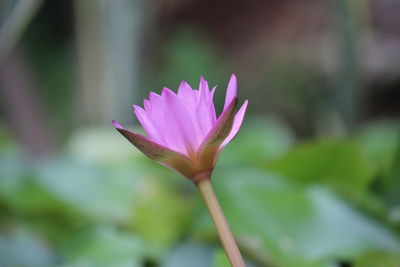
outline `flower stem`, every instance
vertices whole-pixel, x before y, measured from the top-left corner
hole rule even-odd
[[[204,178],[197,182],[196,186],[197,185],[204,199],[210,214],[218,232],[221,241],[230,262],[233,267],[246,267],[242,257],[237,245],[233,237],[232,233],[228,224],[226,220],[220,205],[214,191],[209,177],[206,178]]]

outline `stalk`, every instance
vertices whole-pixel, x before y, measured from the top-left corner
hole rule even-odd
[[[200,191],[205,201],[207,207],[214,223],[216,227],[220,240],[224,248],[230,262],[233,267],[246,267],[242,257],[225,217],[217,198],[214,191],[209,177],[204,177],[203,179],[199,180],[196,184]]]

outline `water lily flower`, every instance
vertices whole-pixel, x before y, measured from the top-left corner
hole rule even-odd
[[[147,156],[163,165],[175,170],[196,183],[201,177],[209,176],[214,168],[218,156],[221,151],[236,135],[241,127],[248,103],[247,99],[236,113],[237,99],[237,76],[232,75],[228,84],[223,112],[217,117],[213,100],[213,96],[216,88],[210,89],[206,80],[201,76],[198,90],[194,89],[186,82],[182,81],[176,94],[168,88],[163,89],[161,95],[151,92],[148,99],[144,99],[144,108],[134,105],[134,113],[147,134],[147,137],[124,129],[119,123],[113,121],[114,125],[120,133]]]
[[[215,87],[210,90],[207,82],[201,76],[198,90],[192,89],[188,83],[182,81],[176,94],[168,88],[163,89],[161,95],[151,92],[148,99],[144,99],[144,108],[134,105],[134,113],[146,132],[147,137],[124,129],[119,123],[113,121],[114,125],[121,134],[146,155],[159,163],[175,170],[195,183],[199,189],[205,201],[229,260],[233,267],[246,267],[243,259],[211,185],[210,178],[220,152],[236,135],[241,127],[248,103],[247,99],[236,113],[237,99],[237,81],[236,76],[232,75],[227,89],[224,107],[222,112],[217,118],[213,98]]]

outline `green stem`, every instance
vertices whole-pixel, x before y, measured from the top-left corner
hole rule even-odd
[[[232,233],[226,220],[220,205],[214,191],[209,177],[206,177],[197,182],[196,186],[197,185],[204,199],[210,214],[218,232],[220,239],[228,257],[230,262],[233,267],[245,267],[245,264],[239,250],[237,245],[233,237]]]

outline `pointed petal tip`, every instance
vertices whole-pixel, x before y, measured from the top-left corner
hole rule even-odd
[[[227,87],[226,97],[225,99],[224,110],[227,108],[232,101],[233,99],[237,97],[237,79],[235,74],[232,74]]]
[[[146,99],[144,99],[143,102],[143,106],[146,111],[149,109],[150,105],[150,100]]]
[[[149,101],[154,101],[154,99],[156,99],[160,97],[161,96],[156,93],[152,91],[149,93]]]
[[[178,90],[178,94],[183,94],[184,92],[185,91],[189,89],[191,89],[189,84],[184,80],[182,80],[179,85]]]
[[[170,94],[175,95],[175,93],[170,89],[166,87],[165,86],[162,90],[161,94],[162,96],[167,95],[172,95]]]
[[[123,130],[124,129],[119,123],[114,120],[112,120],[112,124],[115,125],[113,126],[120,130]]]
[[[205,80],[203,76],[200,76],[200,80],[199,89],[203,87],[203,89],[207,89],[208,91],[208,84],[207,80]]]
[[[246,114],[248,104],[248,100],[245,100],[244,102],[237,112],[234,119],[233,125],[231,131],[227,137],[221,145],[221,149],[223,149],[231,140],[235,138],[241,128],[245,114]]]
[[[138,109],[139,110],[143,109],[143,108],[137,105],[133,104],[132,107],[134,110],[135,113]]]
[[[235,115],[235,111],[237,103],[237,97],[234,97],[222,113],[217,120],[215,124],[204,139],[199,148],[197,156],[199,160],[199,165],[202,168],[213,168],[221,145],[224,141],[231,131]]]
[[[243,121],[243,118],[246,113],[249,100],[248,102],[247,98],[237,112],[236,115],[237,116],[239,121]],[[239,128],[241,124],[242,123],[240,123]]]
[[[232,86],[236,87],[237,85],[237,78],[235,74],[231,74],[230,81],[229,79],[228,87],[231,86]]]
[[[178,152],[166,147],[159,143],[139,134],[123,129],[118,129],[119,131],[124,137],[149,158],[156,161],[161,164],[177,171],[189,179],[195,175],[198,170],[191,159],[182,153]]]

